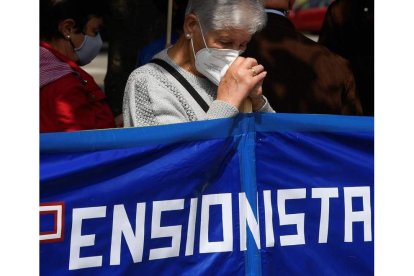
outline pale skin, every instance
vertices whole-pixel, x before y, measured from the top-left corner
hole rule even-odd
[[[262,65],[258,64],[256,60],[251,58],[238,57],[231,65],[219,84],[217,94],[217,99],[228,103],[240,109],[242,102],[248,97],[251,99],[254,111],[259,110],[265,102],[262,95],[262,83],[267,73]],[[184,27],[184,34],[179,39],[175,45],[170,48],[167,53],[178,65],[195,75],[201,77],[205,77],[197,71],[195,67],[195,59],[190,39],[186,38],[185,34],[189,34],[193,38],[194,51],[196,52],[205,47],[202,37],[197,16],[191,13],[185,16]],[[242,51],[246,49],[247,44],[250,40],[251,36],[247,31],[240,29],[229,28],[222,30],[214,30],[204,33],[206,43],[209,48],[229,49],[240,50]]]

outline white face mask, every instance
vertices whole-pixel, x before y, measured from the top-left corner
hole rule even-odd
[[[231,49],[226,49],[208,48],[204,38],[200,23],[199,24],[202,36],[205,46],[206,47],[201,49],[195,54],[192,37],[191,39],[191,43],[193,51],[195,58],[195,66],[197,71],[202,74],[215,84],[218,85],[221,79],[225,74],[229,67],[240,54],[240,51],[235,50]]]

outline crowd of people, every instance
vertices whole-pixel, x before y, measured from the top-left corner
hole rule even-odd
[[[92,61],[101,50],[102,40],[100,35],[106,7],[101,0],[40,0],[40,132],[57,132],[124,127],[137,127],[196,121],[237,116],[242,109],[243,103],[250,100],[252,112],[308,113],[315,114],[374,115],[373,102],[373,0],[335,0],[328,9],[318,42],[309,39],[299,32],[286,16],[293,5],[294,0],[228,0],[224,1],[184,0],[174,0],[173,44],[165,46],[165,38],[155,41],[139,51],[136,69],[131,72],[122,92],[122,114],[118,115],[109,106],[104,92],[89,74],[80,67]]]

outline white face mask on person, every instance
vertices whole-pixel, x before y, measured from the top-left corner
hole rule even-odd
[[[191,43],[193,51],[195,58],[195,66],[197,71],[202,74],[215,84],[218,85],[221,79],[225,74],[229,67],[240,54],[242,52],[235,50],[231,49],[227,49],[209,48],[206,43],[200,23],[199,24],[205,48],[200,49],[196,54],[195,52],[192,37],[191,39]]]
[[[79,47],[74,49],[76,54],[78,57],[78,64],[82,66],[87,64],[91,62],[99,53],[102,47],[103,42],[102,41],[100,34],[99,33],[95,36],[93,36],[85,35],[84,41],[82,43]]]

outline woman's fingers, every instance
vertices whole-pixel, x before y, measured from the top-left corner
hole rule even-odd
[[[251,90],[252,89],[259,83],[263,81],[267,74],[265,70],[263,65],[259,64],[258,65],[256,60],[252,58],[245,58],[244,60],[240,60],[239,67],[237,71],[238,79],[239,81],[244,82],[245,82],[247,86],[249,86]]]
[[[258,75],[264,71],[264,67],[263,66],[259,64],[259,65],[254,66],[250,68],[251,73],[253,77]]]
[[[243,63],[246,58],[240,56],[236,58],[231,65],[231,67],[239,68],[242,63]]]
[[[267,72],[266,71],[262,71],[262,72],[253,77],[254,82],[257,83],[261,81],[263,81],[267,74]]]
[[[250,97],[255,100],[257,99],[261,99],[262,90],[261,85],[267,73],[262,65],[258,63],[256,59],[250,58],[238,57],[231,65],[223,77],[219,85],[217,95],[217,99],[227,102],[238,108],[242,102],[246,97]]]
[[[251,68],[257,65],[258,65],[258,64],[257,60],[253,58],[248,57],[246,58],[242,61],[241,66],[244,68]]]

